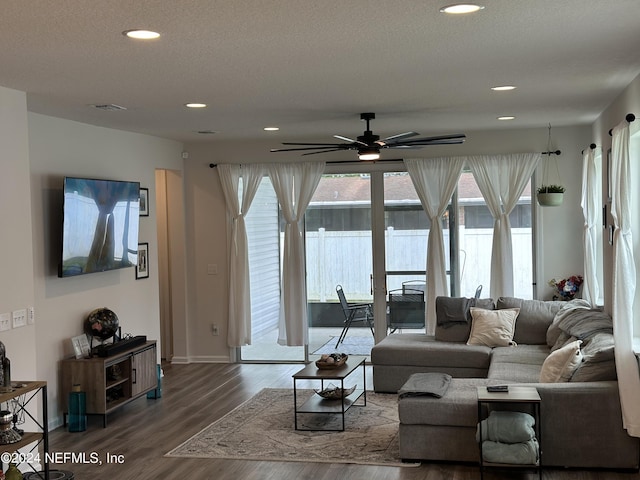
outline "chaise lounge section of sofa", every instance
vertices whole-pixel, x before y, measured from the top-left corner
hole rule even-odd
[[[474,299],[452,299],[441,297],[437,301],[438,321],[435,337],[422,334],[392,334],[374,347],[371,353],[375,392],[396,393],[414,373],[445,372],[453,377],[443,398],[428,396],[401,397],[399,401],[400,456],[406,460],[479,462],[479,449],[475,437],[477,421],[477,387],[500,384],[514,385],[525,384],[536,387],[541,397],[540,440],[544,466],[620,469],[637,470],[640,464],[640,444],[637,438],[630,437],[623,428],[613,354],[612,324],[610,317],[602,312],[591,309],[583,302],[549,302],[502,297],[495,304],[496,310],[518,309],[512,341],[509,346],[467,345],[473,324],[470,313]],[[547,374],[558,356],[566,356],[565,351],[574,349],[580,345],[580,361],[572,360],[573,370],[564,374],[561,382],[540,382],[541,372]],[[492,299],[483,299],[479,304],[486,310],[494,307]]]

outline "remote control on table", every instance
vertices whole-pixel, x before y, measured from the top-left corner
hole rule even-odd
[[[492,386],[488,386],[486,387],[488,392],[508,392],[508,385],[496,385]]]

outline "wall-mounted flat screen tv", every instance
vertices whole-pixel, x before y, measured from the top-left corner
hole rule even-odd
[[[139,182],[120,181],[65,177],[63,187],[63,210],[62,253],[58,276],[66,277],[135,266],[137,262],[139,219],[139,198],[140,186]]]

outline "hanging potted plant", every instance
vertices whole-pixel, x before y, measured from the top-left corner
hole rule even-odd
[[[548,131],[547,151],[542,153],[547,155],[547,156],[544,166],[542,185],[537,190],[537,199],[540,206],[560,206],[563,202],[565,187],[559,184],[552,184],[548,182],[549,178],[549,165],[551,161],[551,155],[555,155],[554,160],[555,168],[558,179],[560,182],[560,174],[557,162],[557,156],[561,154],[560,150],[552,151],[551,144],[551,124],[549,124]]]
[[[558,185],[541,185],[537,190],[537,199],[540,206],[558,206],[562,204],[565,190],[564,186]]]

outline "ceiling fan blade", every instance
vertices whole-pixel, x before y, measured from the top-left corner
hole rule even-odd
[[[452,144],[459,143],[463,143],[466,138],[465,134],[452,134],[448,135],[436,136],[430,137],[426,137],[415,139],[410,139],[405,141],[397,142],[399,144],[411,145],[420,144],[425,145],[436,144],[436,142],[439,144],[443,144],[447,143]]]
[[[338,135],[334,135],[334,139],[335,138],[353,143],[358,144],[365,146],[370,146],[365,143],[358,140],[355,140],[344,136]]]
[[[408,144],[403,144],[393,145],[386,147],[382,148],[391,148],[414,147],[420,147],[438,145],[453,145],[465,143],[461,140],[457,140],[451,139],[449,140],[437,140],[425,142],[421,142]]]
[[[399,144],[395,145],[389,145],[384,147],[384,148],[397,149],[421,149],[423,145],[408,145]]]
[[[335,148],[333,149],[328,149],[320,151],[304,153],[302,156],[318,154],[331,152],[345,150],[344,148]]]
[[[419,135],[419,133],[411,131],[412,132],[407,132],[391,136],[377,142],[376,143],[386,144],[390,141],[396,141],[396,142],[402,139],[413,137]]]
[[[343,144],[331,143],[307,143],[287,142],[283,142],[282,145],[292,145],[307,146],[311,146],[326,147],[342,145]]]
[[[273,153],[276,152],[295,151],[318,150],[326,151],[339,150],[346,150],[350,148],[350,146],[330,145],[332,146],[315,146],[295,148],[273,149],[269,151]]]

